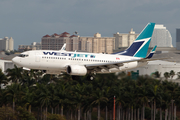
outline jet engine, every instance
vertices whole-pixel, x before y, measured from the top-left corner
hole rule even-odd
[[[87,68],[85,66],[75,65],[68,65],[66,70],[68,74],[73,75],[83,76],[87,74]]]

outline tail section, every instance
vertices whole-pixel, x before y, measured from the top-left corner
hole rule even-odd
[[[131,45],[131,46],[124,51],[116,53],[112,53],[115,54],[120,55],[124,55],[136,57],[146,58],[147,53],[148,49],[150,43],[154,28],[155,24],[156,23],[148,23],[145,28],[144,28],[136,39]]]

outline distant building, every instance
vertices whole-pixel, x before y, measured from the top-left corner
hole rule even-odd
[[[157,25],[159,24],[155,25],[154,31],[152,37],[150,45],[150,47],[155,47],[153,46],[157,45],[157,47],[173,47],[172,44],[172,38],[170,32],[166,29],[167,28],[163,26],[165,25]]]
[[[79,51],[83,51],[97,53],[112,53],[114,48],[114,42],[115,38],[113,37],[101,37],[101,34],[97,33],[93,36],[95,37],[82,37],[75,35],[70,35],[69,33],[65,32],[59,35],[57,34],[56,33],[50,36],[51,35],[46,35],[42,37],[41,42],[42,40],[42,49],[45,50],[60,50],[64,43],[66,43],[66,50],[69,51],[75,51],[75,50]]]
[[[115,37],[101,37],[101,34],[100,33],[96,33],[95,35],[94,33],[94,37],[80,37],[79,45],[80,50],[94,53],[113,53],[113,50],[115,46]]]
[[[178,29],[176,29],[176,49],[179,50],[180,50],[180,28]]]
[[[137,37],[139,34],[136,34],[135,31],[134,32],[132,28],[131,31],[128,33],[120,33],[118,32],[112,36],[116,37],[115,38],[115,50],[119,50],[117,49],[124,47],[129,47]]]
[[[34,43],[31,43],[31,45],[19,45],[18,51],[23,52],[23,51],[32,50],[41,50],[41,43],[36,42],[32,42]]]
[[[65,42],[66,44],[66,40],[67,41],[71,42],[69,41],[70,37],[70,34],[66,32],[63,33],[59,35],[55,33],[54,34],[50,36],[51,35],[46,35],[42,37],[41,41],[42,45],[42,50],[60,50],[62,47]],[[70,48],[69,49],[69,44],[67,44],[67,48],[65,49],[69,50]]]
[[[0,68],[4,74],[5,72],[9,67],[10,69],[14,68],[14,63],[13,65],[12,61],[6,60],[1,60],[0,58]]]
[[[12,37],[8,38],[9,37],[3,37],[5,38],[0,38],[0,51],[4,50],[7,51],[13,51],[14,49],[14,41]]]

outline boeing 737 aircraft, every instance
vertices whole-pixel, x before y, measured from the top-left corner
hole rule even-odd
[[[131,46],[124,51],[111,54],[86,53],[82,52],[76,52],[66,51],[65,48],[66,46],[64,45],[61,50],[57,51],[51,50],[37,50],[27,51],[22,53],[18,56],[17,56],[12,59],[13,63],[20,67],[23,67],[23,69],[29,70],[31,69],[42,70],[46,71],[47,74],[59,74],[63,72],[67,72],[70,75],[79,76],[83,76],[87,74],[89,74],[91,79],[93,79],[93,74],[98,73],[110,73],[123,71],[139,67],[146,65],[154,53],[156,46],[155,47],[148,56],[146,56],[148,51],[149,46],[153,32],[155,24],[156,23],[148,23],[147,25],[132,44]]]

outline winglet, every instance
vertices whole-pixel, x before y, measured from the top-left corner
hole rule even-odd
[[[66,43],[64,43],[64,44],[61,49],[61,50],[65,50],[66,48]]]
[[[155,46],[151,51],[147,57],[145,58],[148,59],[152,58],[155,52],[157,46]]]

